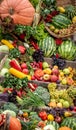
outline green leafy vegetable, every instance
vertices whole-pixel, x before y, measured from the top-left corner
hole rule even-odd
[[[39,0],[30,0],[30,1],[35,8],[36,8],[37,4],[38,6]]]
[[[15,58],[19,58],[21,54],[19,50],[17,49],[19,48],[12,48],[14,49],[10,49],[9,54],[9,56],[8,56],[10,59]]]
[[[39,41],[43,39],[48,36],[48,33],[46,32],[45,25],[42,23],[40,23],[40,24],[34,27],[29,26],[17,25],[15,29],[15,33],[18,35],[19,35],[24,32],[26,35],[25,39],[28,39],[32,36],[35,40]]]
[[[9,102],[5,104],[4,103],[3,110],[11,110],[17,113],[18,113],[18,107],[14,104]]]
[[[50,94],[46,88],[42,88],[41,86],[38,86],[36,90],[35,89],[34,93],[37,93],[40,98],[42,98],[42,99],[47,105],[49,103],[50,99]]]
[[[20,79],[11,75],[7,74],[5,77],[5,78],[4,82],[1,83],[3,87],[12,88],[14,88],[18,90],[23,87],[24,88],[27,86],[28,80],[29,79],[25,78]]]
[[[23,106],[24,107],[26,108],[27,106],[30,107],[30,106],[34,108],[39,107],[45,107],[45,103],[44,102],[41,98],[42,97],[38,97],[40,96],[36,93],[34,93],[29,90],[26,97],[23,98],[23,103],[24,101]]]

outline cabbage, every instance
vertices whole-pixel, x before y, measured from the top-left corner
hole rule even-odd
[[[6,110],[2,113],[4,114],[8,114],[13,117],[16,117],[16,113],[14,111],[10,110]]]
[[[1,76],[3,76],[10,71],[6,68],[3,68],[0,73]]]
[[[5,45],[1,45],[0,48],[0,52],[9,52],[9,48]]]

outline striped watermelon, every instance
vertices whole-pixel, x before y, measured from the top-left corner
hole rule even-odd
[[[55,27],[60,29],[65,28],[67,28],[69,24],[70,25],[72,23],[70,19],[68,18],[63,14],[58,14],[60,15],[56,15],[54,18],[53,16],[52,23]]]
[[[76,118],[74,117],[69,117],[65,118],[61,124],[61,126],[66,126],[72,129],[72,130],[76,130]]]
[[[61,57],[68,60],[74,60],[76,56],[76,46],[72,40],[65,40],[67,41],[63,41],[63,42],[58,48],[58,52]]]
[[[40,41],[39,44],[40,50],[41,48],[44,52],[44,56],[47,57],[51,57],[54,53],[56,50],[56,44],[54,38],[50,37],[46,37],[46,38]]]

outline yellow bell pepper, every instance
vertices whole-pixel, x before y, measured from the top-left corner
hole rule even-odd
[[[8,40],[2,39],[1,42],[2,43],[6,45],[6,47],[7,45],[9,49],[13,49],[14,47]]]
[[[9,71],[11,74],[19,78],[23,78],[27,77],[29,81],[30,79],[31,81],[31,76],[29,75],[27,75],[13,68],[10,68]]]

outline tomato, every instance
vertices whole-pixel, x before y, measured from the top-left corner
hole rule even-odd
[[[39,111],[39,116],[42,120],[46,120],[47,119],[47,115],[46,111],[41,111],[40,113]]]
[[[28,74],[29,72],[29,70],[28,69],[24,69],[21,71],[25,74]]]
[[[27,64],[26,63],[22,63],[21,66],[22,70],[23,69],[27,68]]]
[[[39,78],[43,76],[44,74],[44,73],[42,69],[38,69],[34,72],[34,76]]]

